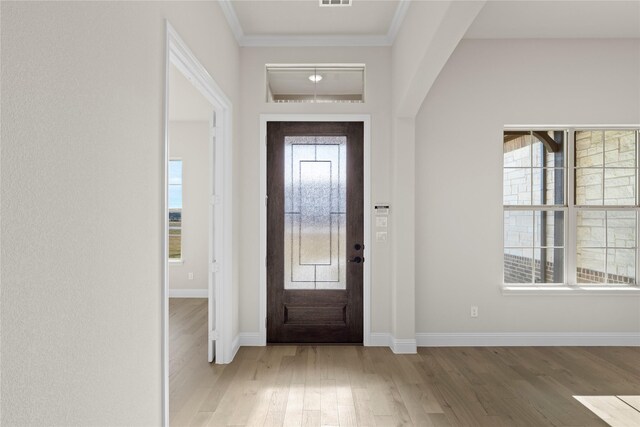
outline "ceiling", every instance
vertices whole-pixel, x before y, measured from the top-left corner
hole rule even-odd
[[[240,46],[344,46],[391,45],[400,26],[410,2],[402,0],[354,0],[351,6],[319,7],[319,0],[219,0],[220,5]]]
[[[640,1],[532,1],[515,1],[489,1],[467,31],[465,38],[480,39],[496,38],[500,39],[511,38],[640,38]]]
[[[383,36],[387,34],[399,2],[395,0],[366,1],[360,0],[353,1],[353,5],[348,7],[320,7],[318,0],[298,0],[296,1],[236,1],[232,4],[245,36],[266,35],[378,35]]]
[[[348,7],[320,7],[318,0],[218,0],[240,46],[391,46],[412,2],[407,0],[353,0],[353,5]],[[465,37],[470,39],[545,38],[640,38],[640,0],[489,0],[467,31]],[[435,0],[412,0],[417,1],[439,1]]]
[[[213,113],[213,107],[174,65],[171,65],[169,72],[169,121],[208,121]]]

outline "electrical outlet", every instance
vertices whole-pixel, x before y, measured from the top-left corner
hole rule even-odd
[[[193,272],[189,272],[188,275],[188,280],[192,280],[194,279],[194,275]]]
[[[470,312],[470,316],[473,318],[477,318],[478,316],[478,307],[476,306],[471,306]]]

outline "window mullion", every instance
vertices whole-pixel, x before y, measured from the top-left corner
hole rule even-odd
[[[639,163],[638,158],[640,151],[640,130],[635,132],[635,162],[636,184],[636,189],[635,193],[636,201],[636,227],[635,246],[636,264],[635,268],[636,276],[636,283],[638,283],[640,276],[640,254],[638,238],[639,238],[638,209],[638,205],[640,202],[639,192],[640,190],[640,182]]]
[[[535,180],[534,173],[534,141],[533,132],[529,131],[531,145],[529,147],[530,161],[529,159],[530,175],[530,201],[532,209],[532,229],[531,250],[532,248],[531,257],[531,284],[535,284],[535,249],[536,229],[535,224],[536,210],[537,209],[533,208],[534,202],[534,184]]]
[[[635,264],[636,279],[636,283],[638,283],[639,274],[640,270],[639,263],[639,258],[638,239],[638,209],[636,209],[635,216],[636,233],[635,237],[636,239],[635,250],[636,266]]]
[[[606,146],[605,131],[601,130],[602,146],[602,203],[604,214],[604,233],[605,237],[604,244],[604,284],[608,283],[608,216],[607,206],[605,202],[606,172],[605,166],[606,156],[605,157],[606,150]]]
[[[609,281],[608,263],[609,249],[608,228],[609,211],[605,209],[604,214],[604,227],[605,225],[604,234],[605,238],[604,243],[605,248],[604,265],[604,282],[606,285]],[[604,180],[603,183],[604,185]]]
[[[605,181],[606,183],[605,175],[606,171],[605,170],[605,156],[606,148],[605,133],[603,129],[602,134],[602,167],[601,165],[602,173],[602,205],[605,206]]]
[[[537,210],[533,209],[532,212],[532,228],[533,232],[531,242],[531,247],[532,251],[531,254],[532,258],[531,275],[531,283],[534,285],[536,280],[535,275],[535,251],[536,229],[536,214]],[[533,194],[533,184],[532,186],[532,196]],[[532,176],[532,184],[533,182],[533,174]]]
[[[576,226],[577,218],[577,213],[575,203],[575,129],[569,129],[567,136],[567,155],[566,159],[567,173],[567,208],[568,212],[565,224],[565,235],[566,239],[565,246],[566,272],[566,276],[565,281],[572,285],[577,284],[577,230]]]

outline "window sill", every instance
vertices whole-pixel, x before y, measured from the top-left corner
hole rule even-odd
[[[580,295],[597,296],[609,295],[612,296],[626,296],[631,295],[636,296],[640,296],[640,286],[581,286],[559,285],[537,286],[515,286],[503,285],[502,290],[502,294],[507,296],[516,295],[520,296],[525,295],[559,295],[576,296]]]
[[[184,260],[182,259],[170,259],[169,261],[169,265],[180,265],[184,263]]]

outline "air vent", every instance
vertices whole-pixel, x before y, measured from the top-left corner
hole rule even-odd
[[[319,5],[322,7],[332,7],[347,6],[351,6],[352,4],[352,0],[319,0]]]

